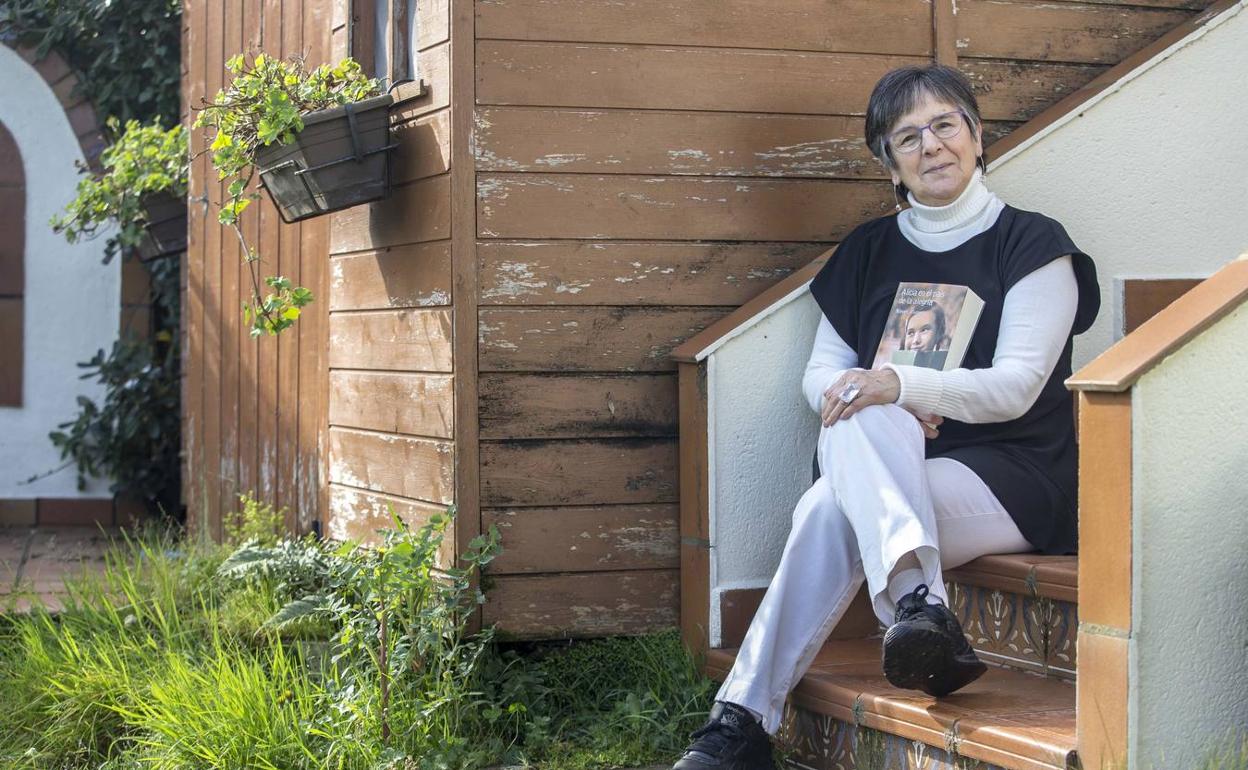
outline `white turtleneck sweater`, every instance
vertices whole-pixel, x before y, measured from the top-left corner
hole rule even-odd
[[[919,415],[938,415],[969,423],[1003,422],[1023,415],[1035,401],[1054,368],[1069,335],[1077,308],[1078,288],[1069,255],[1041,267],[1017,282],[1005,295],[993,363],[989,368],[939,371],[923,367],[885,364],[897,374],[901,384],[898,404]],[[898,214],[898,226],[905,238],[919,248],[931,252],[946,252],[994,225],[1005,204],[985,186],[978,168],[966,189],[953,203],[939,207],[925,206],[909,196],[911,208]],[[803,391],[813,410],[821,413],[824,393],[846,371],[857,366],[857,355],[825,317],[821,318],[812,352],[803,379]]]

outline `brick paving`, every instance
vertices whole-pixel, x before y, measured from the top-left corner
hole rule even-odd
[[[90,572],[103,573],[104,555],[111,533],[95,527],[52,527],[46,528],[2,527],[0,531],[0,612],[27,611],[35,601],[53,610],[61,608],[65,590],[64,579]]]

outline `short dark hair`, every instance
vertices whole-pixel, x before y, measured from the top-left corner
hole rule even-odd
[[[890,169],[896,168],[887,143],[888,133],[903,116],[915,108],[923,96],[928,95],[951,103],[964,113],[975,135],[982,136],[982,120],[971,83],[959,70],[945,65],[932,64],[923,66],[908,66],[889,71],[875,85],[868,102],[865,124],[865,140],[870,151]],[[987,169],[983,155],[976,160],[981,169]],[[904,185],[898,185],[898,193],[903,195],[908,191]]]

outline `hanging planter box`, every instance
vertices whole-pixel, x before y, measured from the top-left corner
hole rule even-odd
[[[290,223],[384,198],[389,194],[391,153],[397,145],[391,141],[389,110],[394,98],[387,94],[340,107],[308,113],[303,116],[304,129],[297,134],[293,144],[261,147],[255,156],[261,182],[275,203],[284,222]]]
[[[168,255],[185,251],[187,244],[187,206],[185,198],[166,193],[158,193],[145,198],[142,202],[147,221],[143,238],[137,248],[141,260],[147,261]]]

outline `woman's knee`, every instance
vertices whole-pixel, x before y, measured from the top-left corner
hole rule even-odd
[[[846,419],[839,420],[831,425],[821,428],[820,442],[827,440],[835,442],[845,437],[858,437],[864,435],[871,437],[879,436],[894,442],[899,434],[911,433],[921,441],[923,437],[922,429],[914,415],[894,403],[868,406]]]

